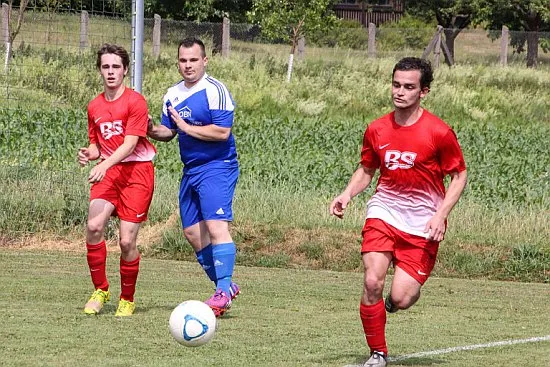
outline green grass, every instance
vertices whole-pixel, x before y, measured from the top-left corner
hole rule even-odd
[[[170,312],[178,303],[188,299],[206,299],[212,290],[206,278],[196,263],[154,259],[145,257],[142,261],[136,296],[137,312],[132,318],[119,320],[114,317],[118,289],[118,254],[109,253],[108,272],[115,297],[100,316],[90,317],[82,314],[82,307],[92,290],[84,253],[35,252],[0,249],[0,282],[3,296],[0,301],[0,337],[3,351],[0,355],[0,366],[71,366],[85,364],[113,366],[218,366],[221,359],[226,366],[332,366],[356,365],[364,362],[367,352],[358,314],[358,308],[362,277],[360,273],[236,267],[236,279],[244,290],[229,314],[220,320],[217,333],[211,344],[198,348],[188,348],[178,345],[170,336],[167,325]],[[550,334],[547,318],[550,310],[548,285],[536,284],[431,278],[425,286],[422,298],[412,309],[388,316],[387,335],[391,355],[398,356],[424,351],[507,340],[546,336]],[[440,366],[453,367],[520,365],[528,367],[547,366],[550,362],[550,341],[459,352],[405,360],[391,366]]]

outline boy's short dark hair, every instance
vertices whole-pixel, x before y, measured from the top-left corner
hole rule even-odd
[[[420,88],[430,88],[430,85],[433,80],[433,72],[430,61],[425,60],[420,58],[414,57],[404,57],[393,67],[392,78],[397,70],[398,71],[419,70],[421,74],[420,79]]]
[[[105,43],[101,47],[97,53],[96,65],[99,70],[101,67],[101,59],[103,55],[108,54],[113,54],[119,56],[125,69],[129,69],[130,60],[128,52],[121,46],[113,44]]]

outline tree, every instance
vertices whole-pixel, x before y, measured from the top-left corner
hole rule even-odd
[[[480,10],[479,3],[480,0],[443,0],[439,1],[425,0],[409,0],[406,2],[407,8],[407,13],[430,21],[434,16],[439,24],[444,28],[445,42],[449,51],[454,60],[454,48],[455,40],[461,31],[469,26],[472,22],[476,20]],[[450,62],[445,54],[446,61],[450,66]]]
[[[180,1],[174,0],[145,0],[144,3],[145,17],[152,18],[154,14],[158,14],[163,18],[179,20],[201,22],[206,21],[215,14],[214,4],[215,0],[203,0],[199,1],[187,0]]]
[[[294,55],[299,39],[305,37],[314,32],[330,28],[336,20],[330,9],[335,0],[253,0],[252,9],[248,14],[248,18],[251,22],[260,26],[262,37],[271,41],[280,41],[289,42],[291,46],[288,69],[287,80],[290,81]]]
[[[16,21],[14,22],[12,17],[13,13],[12,8],[14,0],[9,0],[8,5],[8,27],[9,29],[7,42],[6,47],[5,70],[7,71],[9,64],[11,58],[12,52],[13,43],[19,32],[24,19],[23,16],[28,4],[29,0],[21,0],[19,4]]]
[[[486,29],[499,29],[503,26],[507,26],[511,30],[524,32],[520,33],[514,32],[511,36],[511,43],[514,48],[519,54],[525,50],[525,44],[527,44],[527,66],[535,68],[537,65],[539,40],[541,32],[550,30],[550,3],[546,0],[481,0],[481,16],[485,23]],[[543,50],[547,50],[546,44],[542,43]]]
[[[251,9],[252,0],[203,0],[199,1],[187,0],[145,0],[145,17],[152,18],[154,14],[158,14],[163,18],[179,20],[203,22],[205,21],[220,22],[224,16],[229,16],[232,22],[244,22],[246,19],[246,12]]]

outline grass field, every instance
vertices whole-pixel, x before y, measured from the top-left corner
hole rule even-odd
[[[139,305],[133,318],[119,320],[113,317],[117,296],[99,317],[88,317],[82,313],[82,307],[92,289],[83,251],[79,253],[26,251],[3,248],[0,252],[0,282],[3,296],[0,301],[1,345],[0,366],[73,366],[77,365],[134,366],[355,366],[364,362],[367,352],[358,315],[361,275],[357,273],[240,267],[236,268],[236,278],[243,290],[230,313],[219,321],[218,331],[212,343],[198,349],[179,346],[170,336],[167,323],[171,310],[182,300],[208,298],[211,288],[196,263],[143,258],[136,299]],[[419,303],[409,310],[388,316],[387,334],[391,356],[398,359],[391,366],[443,366],[447,367],[494,366],[550,366],[550,341],[507,345],[414,358],[409,356],[414,353],[502,341],[519,340],[550,335],[550,326],[548,322],[550,289],[547,284],[537,284],[432,278],[427,283]],[[118,293],[118,254],[110,253],[108,271],[114,294]]]

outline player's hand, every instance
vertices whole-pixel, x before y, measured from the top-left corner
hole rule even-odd
[[[149,113],[148,118],[147,134],[148,133],[150,133],[153,129],[154,125],[152,116]]]
[[[186,122],[172,106],[168,106],[168,110],[172,119],[176,124],[179,129],[184,132],[186,132],[186,129],[188,125]]]
[[[428,239],[434,241],[438,242],[443,241],[446,230],[445,219],[440,217],[436,214],[428,221],[425,227],[424,232],[428,234]]]
[[[99,182],[105,177],[107,169],[103,167],[104,166],[100,163],[92,168],[89,174],[88,178],[88,182],[91,183],[95,183]]]
[[[347,206],[351,199],[350,195],[342,194],[338,196],[331,202],[329,209],[330,216],[331,215],[333,215],[341,219],[343,218],[344,214],[344,212]]]
[[[84,166],[88,163],[90,159],[89,160],[90,153],[88,148],[80,148],[77,155],[79,164],[82,166]]]

